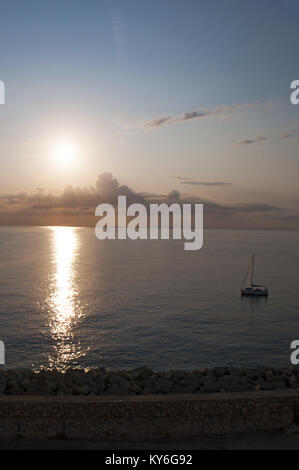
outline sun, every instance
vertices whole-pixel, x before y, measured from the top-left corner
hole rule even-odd
[[[67,166],[71,165],[74,161],[76,157],[77,151],[75,145],[70,142],[59,142],[54,145],[53,153],[54,157],[57,162],[58,163],[63,166]]]

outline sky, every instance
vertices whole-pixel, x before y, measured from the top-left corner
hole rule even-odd
[[[132,200],[172,200],[173,190],[178,200],[205,202],[208,225],[230,227],[299,228],[298,152],[299,134],[299,107],[290,103],[290,83],[298,78],[299,3],[294,0],[229,0],[225,2],[218,0],[58,0],[0,0],[0,79],[5,83],[5,104],[0,105],[0,224],[55,224],[94,225],[94,207],[101,202],[113,202],[118,193],[129,194]]]

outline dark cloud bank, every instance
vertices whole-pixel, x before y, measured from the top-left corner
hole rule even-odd
[[[160,203],[204,203],[204,227],[243,228],[299,228],[299,218],[297,214],[280,207],[267,204],[242,204],[226,205],[216,202],[207,201],[197,197],[182,195],[176,188],[167,194],[143,193],[137,193],[126,185],[120,185],[117,179],[109,173],[103,173],[98,176],[94,186],[76,188],[69,186],[61,193],[47,193],[40,189],[33,193],[4,194],[0,196],[0,225],[58,225],[95,226],[97,219],[94,214],[96,206],[101,203],[117,204],[117,197],[122,195],[127,197],[127,204],[141,203],[147,206],[151,202]],[[220,182],[206,182],[191,180],[185,177],[173,177],[182,183],[192,186],[209,185],[222,186],[232,183]]]

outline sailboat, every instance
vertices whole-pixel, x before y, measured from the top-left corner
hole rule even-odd
[[[247,272],[246,276],[242,284],[241,289],[241,296],[263,296],[267,297],[268,295],[268,290],[266,286],[254,284],[254,267],[255,255],[253,252],[252,259],[252,260]],[[251,283],[250,287],[245,287],[244,289],[244,285],[248,277],[248,275],[250,271],[251,268]]]

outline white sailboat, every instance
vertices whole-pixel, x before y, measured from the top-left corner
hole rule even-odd
[[[268,295],[268,290],[266,286],[254,284],[254,266],[255,254],[252,255],[252,260],[247,272],[246,276],[242,284],[241,289],[241,296],[263,296],[267,297]],[[248,275],[250,271],[251,268],[251,285],[248,287],[244,287],[244,285],[248,277]]]

